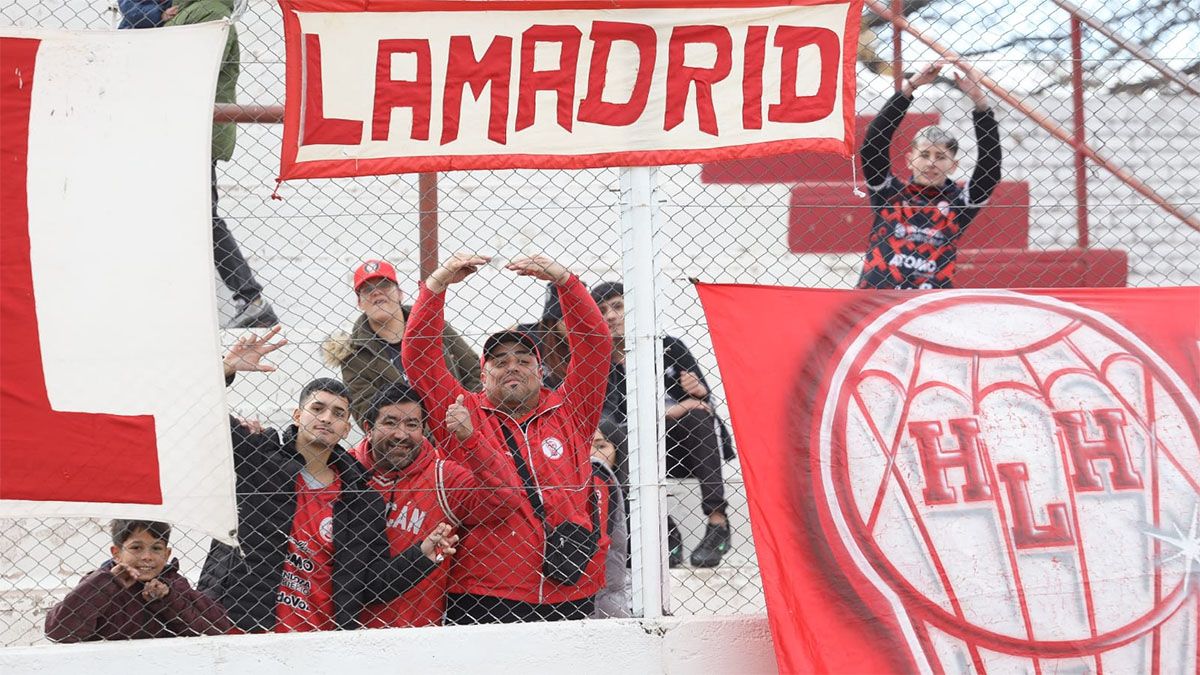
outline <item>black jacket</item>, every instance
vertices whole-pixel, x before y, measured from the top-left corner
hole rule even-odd
[[[952,288],[958,239],[988,200],[1000,181],[1002,153],[996,116],[991,109],[972,112],[977,145],[977,160],[970,179],[962,186],[948,180],[942,186],[923,186],[897,178],[891,171],[890,150],[893,136],[913,99],[897,92],[887,102],[868,128],[861,153],[865,178],[873,211],[873,222],[858,288],[883,289]]]
[[[305,463],[295,448],[296,427],[292,426],[281,434],[272,430],[256,435],[231,419],[238,505],[238,549],[213,541],[197,587],[222,604],[237,628],[247,631],[270,631],[276,626],[276,597],[281,581],[296,504],[296,481]],[[390,557],[386,529],[386,507],[380,495],[366,484],[368,473],[340,446],[334,449],[330,460],[341,481],[341,492],[333,507],[334,549],[332,579],[336,625],[341,629],[358,629],[360,612],[367,603],[390,601],[426,577],[436,565],[415,545],[394,558]]]
[[[707,382],[696,359],[681,339],[670,336],[663,336],[663,361],[664,391],[668,404],[691,398],[681,384],[682,372],[693,372],[709,392],[703,401],[715,406],[711,388]],[[625,429],[627,425],[626,372],[623,364],[613,363],[610,368],[603,412]],[[724,420],[714,413],[713,418],[720,439],[723,459],[729,461],[736,457],[729,430]],[[618,457],[617,475],[623,484],[627,484],[627,464],[626,457]]]

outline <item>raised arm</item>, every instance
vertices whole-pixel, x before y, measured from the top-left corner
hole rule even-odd
[[[933,81],[940,72],[944,64],[939,62],[927,67],[903,83],[901,90],[888,99],[880,112],[871,122],[866,133],[861,153],[864,173],[864,179],[869,189],[877,190],[883,188],[888,179],[892,174],[890,156],[892,138],[912,102],[915,90]]]
[[[507,267],[521,276],[530,276],[555,283],[558,292],[569,343],[571,358],[560,391],[566,408],[575,416],[580,429],[594,430],[597,426],[605,395],[612,348],[611,334],[597,305],[580,279],[560,264],[545,256],[533,256],[512,261]]]
[[[487,263],[489,258],[456,252],[423,282],[408,318],[401,349],[402,365],[414,388],[420,393],[429,418],[428,422],[439,444],[448,440],[444,428],[444,412],[465,389],[448,368],[445,360],[443,335],[445,328],[444,310],[446,289],[453,283],[458,283],[475,272],[479,266]]]
[[[972,114],[977,145],[977,155],[975,167],[967,187],[967,200],[969,206],[981,206],[988,200],[1001,179],[1002,151],[996,117],[980,84],[980,74],[972,68],[965,67],[966,75],[956,75],[955,81],[959,88],[972,100],[974,107]]]

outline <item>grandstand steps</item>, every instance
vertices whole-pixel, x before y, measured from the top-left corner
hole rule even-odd
[[[823,183],[799,183],[791,190],[788,214],[788,248],[795,253],[848,253],[865,251],[873,214],[867,198],[854,195],[854,185],[850,183]],[[1029,187],[1026,182],[1002,181],[986,206],[959,239],[959,247],[982,248],[1023,249],[1028,247],[1030,226],[1029,219],[1030,198]]]

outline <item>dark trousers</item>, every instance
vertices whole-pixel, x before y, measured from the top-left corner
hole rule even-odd
[[[725,514],[727,506],[721,470],[723,460],[717,418],[710,413],[700,410],[691,410],[680,418],[666,420],[666,474],[673,479],[695,477],[699,482],[703,512],[707,515],[718,513]]]
[[[493,623],[512,623],[546,621],[579,620],[590,617],[594,610],[594,597],[552,604],[542,604],[523,602],[476,594],[447,594],[446,625],[463,625]]]
[[[216,162],[213,160],[211,177],[212,213],[214,256],[215,266],[222,281],[230,291],[235,300],[245,303],[261,296],[262,288],[256,280],[236,241],[223,219],[218,214],[218,198],[216,168]]]

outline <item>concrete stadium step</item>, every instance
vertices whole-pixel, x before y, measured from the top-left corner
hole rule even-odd
[[[854,172],[850,159],[831,153],[799,152],[766,157],[720,161],[702,164],[701,182],[712,184],[766,184],[813,181],[854,181]],[[906,116],[897,130],[892,142],[892,161],[894,167],[903,167],[903,156],[909,147],[916,131],[923,127],[938,124],[940,117],[935,113],[914,114]],[[859,152],[868,125],[874,116],[859,115],[856,119],[856,132],[855,151]],[[853,161],[857,164],[860,160],[856,155]],[[861,181],[861,169],[857,180]]]
[[[956,287],[965,288],[1055,288],[1078,287],[1122,287],[1126,285],[1128,273],[1128,255],[1126,251],[1111,249],[1073,249],[1038,251],[1014,249],[966,249],[959,251],[957,262]]]
[[[788,247],[792,253],[845,253],[865,251],[872,220],[872,213],[867,198],[855,196],[852,183],[802,183],[792,188],[788,216]],[[1022,249],[1028,246],[1030,196],[1028,184],[1024,182],[1002,181],[976,220],[969,226],[959,242],[959,247],[998,249]]]

